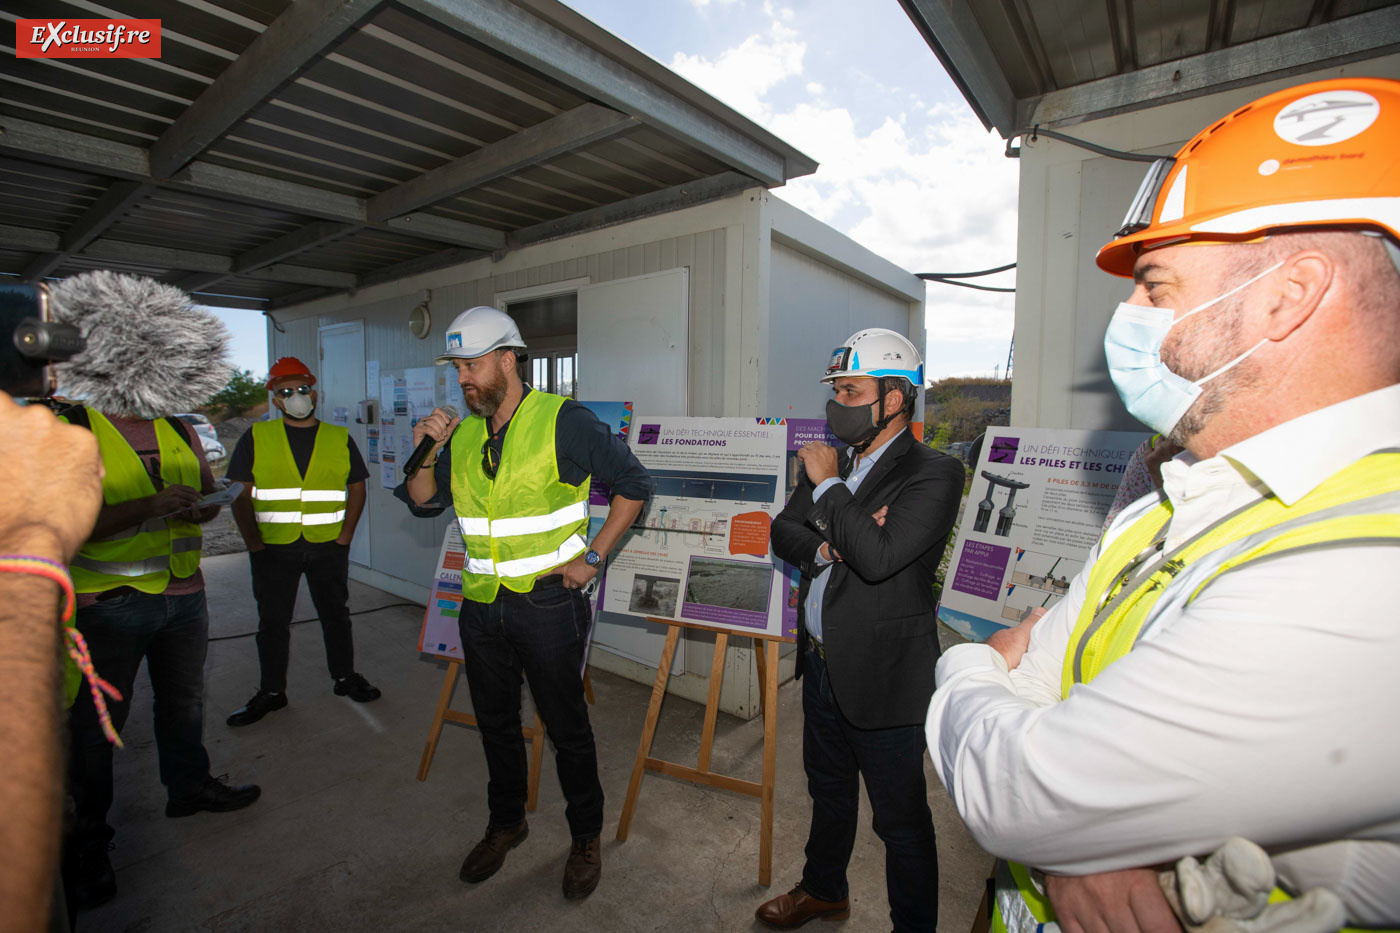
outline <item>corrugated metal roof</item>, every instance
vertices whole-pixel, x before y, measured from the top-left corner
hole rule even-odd
[[[995,127],[1008,139],[1031,126],[1065,124],[1346,61],[1377,56],[1400,49],[1400,0],[899,0],[903,7],[988,129]]]
[[[5,44],[0,69],[0,272],[36,279],[102,266],[142,272],[233,304],[267,308],[419,272],[569,233],[702,201],[755,185],[775,186],[815,170],[815,162],[554,0],[124,0],[102,5],[86,0],[0,0],[2,19],[160,18],[163,55],[158,59],[21,59]]]

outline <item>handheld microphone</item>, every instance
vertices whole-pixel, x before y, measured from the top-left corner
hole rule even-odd
[[[404,465],[404,476],[405,480],[412,478],[419,470],[427,456],[438,441],[429,435],[425,435]],[[449,420],[458,418],[459,414],[456,408],[452,406],[442,406],[439,410],[449,415]]]

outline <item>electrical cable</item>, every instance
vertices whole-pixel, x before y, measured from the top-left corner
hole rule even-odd
[[[420,609],[426,608],[424,604],[409,602],[399,602],[348,613],[351,617],[371,613],[393,608],[406,607],[412,607]],[[209,642],[240,639],[257,635],[257,630],[249,632],[207,638]],[[288,623],[289,627],[294,625],[305,624],[310,622],[319,621],[319,616],[306,619],[292,621]]]
[[[1014,293],[1015,287],[994,287],[959,281],[959,279],[980,277],[1004,272],[1016,268],[1016,263],[1012,262],[998,267],[970,272],[948,273],[917,273],[916,277],[922,280],[944,284],[991,292]]]
[[[1133,153],[1114,149],[1054,131],[1036,126],[1019,134],[1024,137],[1028,134],[1033,143],[1038,135],[1043,135],[1096,153],[1113,159],[1151,163],[1163,159],[1173,160],[1172,156]]]

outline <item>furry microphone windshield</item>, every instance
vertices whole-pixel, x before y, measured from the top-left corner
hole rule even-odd
[[[106,414],[151,419],[194,410],[225,386],[233,370],[226,358],[230,337],[223,323],[211,313],[193,305],[188,293],[150,278],[97,270],[70,277],[50,288],[53,319],[76,326],[88,342],[85,351],[55,368],[61,393]]]

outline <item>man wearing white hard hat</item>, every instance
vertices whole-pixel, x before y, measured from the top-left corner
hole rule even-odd
[[[1101,270],[1134,280],[1132,294],[1115,311],[1104,336],[1108,370],[1129,413],[1186,449],[1161,467],[1163,486],[1125,509],[1108,529],[1064,599],[1040,620],[949,651],[941,661],[926,729],[936,768],[978,843],[1002,858],[994,903],[1001,929],[1030,932],[1057,919],[1062,929],[1175,930],[1151,865],[1182,860],[1175,882],[1187,921],[1221,931],[1400,927],[1400,743],[1395,740],[1400,638],[1394,592],[1400,561],[1400,81],[1345,77],[1278,91],[1225,115],[1151,170],[1121,230],[1096,256]],[[1229,836],[1255,842],[1270,854],[1241,897],[1203,898],[1181,879],[1199,874],[1184,859],[1218,851],[1227,866],[1238,849]]]
[[[920,354],[908,340],[890,330],[862,329],[834,352],[823,378],[835,396],[826,404],[830,429],[846,446],[839,450],[818,442],[799,450],[804,476],[772,527],[773,553],[801,569],[797,673],[803,682],[803,758],[813,805],[803,875],[796,888],[761,905],[755,916],[766,925],[786,930],[819,916],[834,920],[850,913],[846,870],[855,840],[861,778],[872,804],[875,831],[884,843],[891,920],[896,931],[934,931],[937,918],[937,855],[924,775],[923,716],[934,688],[933,671],[939,652],[933,583],[962,496],[964,473],[961,462],[921,444],[909,429],[924,376]]]
[[[526,346],[513,319],[492,307],[476,307],[459,314],[446,331],[446,350],[435,362],[454,365],[470,416],[462,420],[440,408],[414,426],[414,443],[433,438],[432,462],[394,491],[417,516],[435,516],[452,505],[467,549],[460,628],[467,679],[489,769],[487,833],[465,858],[458,877],[476,884],[498,872],[509,850],[526,839],[527,758],[521,738],[520,685],[523,674],[554,746],[572,842],[564,869],[563,894],[572,900],[587,897],[600,882],[603,793],[598,777],[595,746],[582,687],[582,673],[592,616],[587,590],[608,553],[635,520],[651,491],[651,479],[625,444],[578,402],[530,388],[521,380]],[[587,540],[590,477],[609,485],[611,493],[609,516],[591,543]]]

